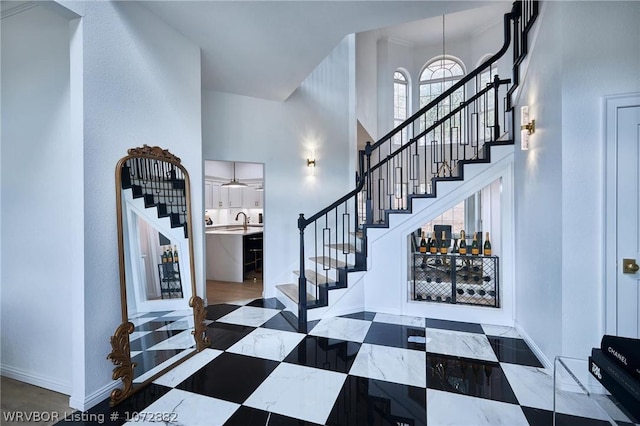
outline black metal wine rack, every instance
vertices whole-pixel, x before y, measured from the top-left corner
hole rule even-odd
[[[159,277],[160,279],[161,295],[161,299],[182,298],[183,296],[179,264],[178,262],[166,262],[158,264]]]
[[[454,254],[430,254],[414,253],[412,267],[412,300],[419,301],[438,302],[442,303],[476,305],[494,307],[499,307],[499,268],[497,256],[462,255]]]

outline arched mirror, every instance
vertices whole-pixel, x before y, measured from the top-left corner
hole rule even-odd
[[[111,338],[112,351],[108,356],[115,364],[113,380],[122,379],[124,388],[112,391],[110,404],[114,406],[162,374],[209,345],[205,332],[205,313],[203,299],[196,294],[192,230],[192,220],[189,176],[180,159],[162,148],[145,146],[128,150],[128,155],[118,162],[115,174],[122,319],[122,323]]]

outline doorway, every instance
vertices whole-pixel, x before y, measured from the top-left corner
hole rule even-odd
[[[208,304],[242,302],[262,297],[263,291],[264,228],[266,224],[264,212],[264,164],[258,163],[206,160],[204,170],[204,184],[205,256],[207,285],[206,290]]]
[[[606,214],[605,230],[606,236],[605,259],[606,333],[625,337],[640,338],[640,273],[637,266],[640,261],[640,111],[640,94],[610,97],[605,100],[606,128]]]

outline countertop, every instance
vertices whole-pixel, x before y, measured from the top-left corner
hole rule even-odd
[[[208,235],[251,235],[261,233],[263,232],[263,225],[248,225],[247,230],[243,229],[242,225],[212,225],[205,227],[205,233]]]

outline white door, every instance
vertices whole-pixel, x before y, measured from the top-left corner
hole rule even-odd
[[[607,297],[615,300],[615,314],[607,312],[607,332],[626,337],[640,338],[640,271],[637,271],[640,260],[640,98],[636,96],[612,100],[608,105],[607,167],[608,171],[607,199],[608,209],[607,223],[608,241],[607,279],[614,281],[607,283]],[[607,305],[608,309],[613,308],[612,300]],[[615,327],[610,322],[615,320]],[[615,205],[615,212],[611,210]]]

